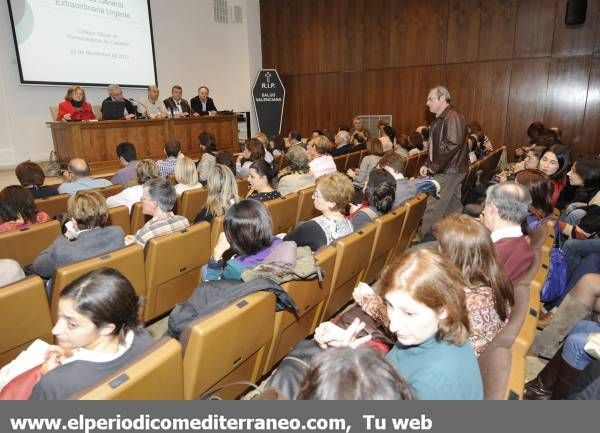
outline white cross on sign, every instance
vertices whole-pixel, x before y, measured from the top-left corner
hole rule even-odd
[[[271,83],[270,82],[271,73],[270,72],[266,72],[265,75],[267,82],[267,83]]]

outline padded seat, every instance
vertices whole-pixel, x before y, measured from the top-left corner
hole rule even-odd
[[[418,154],[418,158],[416,166],[416,173],[418,176],[421,167],[422,167],[427,160],[429,156],[428,153],[428,151],[423,151]]]
[[[413,155],[406,158],[404,166],[404,176],[408,178],[416,177],[418,175],[417,166],[419,159],[419,155]]]
[[[131,234],[129,209],[125,206],[117,206],[119,207],[109,208],[108,211],[108,223],[109,225],[121,227],[126,235]]]
[[[146,299],[143,317],[143,321],[147,322],[169,311],[178,303],[182,303],[190,297],[200,281],[200,269],[203,265],[207,264],[211,254],[210,243],[210,226],[206,221],[170,234],[150,239],[147,244],[145,250]]]
[[[72,396],[70,400],[183,400],[183,383],[182,350],[178,341],[171,338],[163,337],[149,348],[142,356],[115,372],[99,383]]]
[[[298,202],[298,206],[296,218],[295,223],[297,224],[302,221],[307,221],[319,215],[320,213],[314,206],[313,198],[312,197],[315,191],[315,187],[311,187],[302,190],[297,193],[299,197]]]
[[[210,250],[210,254],[212,254],[214,247],[215,247],[221,232],[223,232],[224,216],[214,217],[211,225],[211,229]]]
[[[62,290],[70,283],[79,277],[93,270],[105,267],[113,268],[119,271],[130,281],[138,295],[146,297],[146,287],[144,271],[144,248],[137,244],[134,244],[100,256],[63,266],[57,269],[54,280],[54,285],[51,298],[51,317],[55,320],[57,316],[58,303]]]
[[[198,319],[187,326],[180,339],[184,348],[183,366],[184,382],[184,399],[189,400],[196,399],[206,394],[212,395],[211,390],[239,381],[248,381],[254,384],[260,377],[270,343],[273,335],[275,311],[275,295],[267,292],[258,292],[237,301],[225,308],[207,317]],[[243,385],[226,387],[215,393],[225,399],[234,399],[244,392],[247,387]]]
[[[71,194],[60,194],[54,196],[43,198],[35,199],[34,202],[38,210],[46,213],[52,218],[56,217],[57,215],[65,213],[67,210],[67,204]]]
[[[36,339],[42,339],[51,344],[54,340],[51,332],[52,326],[46,293],[43,280],[37,276],[31,276],[12,284],[0,288],[0,336],[0,367],[4,366],[15,358]]]
[[[10,232],[0,233],[0,251],[2,251],[2,258],[6,258],[15,260],[23,267],[31,265],[42,251],[49,247],[61,233],[60,224],[56,220],[38,224],[33,224],[26,228],[19,230]]]
[[[396,248],[391,257],[391,259],[404,253],[411,245],[416,235],[425,211],[427,202],[427,194],[422,193],[407,201],[404,205],[406,208],[406,215],[398,241]]]
[[[131,209],[130,220],[131,234],[135,235],[139,229],[141,229],[145,224],[145,223],[151,219],[151,216],[143,214],[141,201],[133,205]]]
[[[484,400],[518,400],[522,398],[525,380],[525,358],[521,355],[515,352],[511,352],[510,348],[502,346],[490,346],[481,355],[478,360],[484,387]]]
[[[88,191],[94,191],[99,193],[105,197],[106,198],[110,197],[114,195],[118,194],[123,191],[124,187],[122,184],[114,184],[116,185],[111,185],[99,188],[92,189],[90,190],[85,190]]]
[[[176,214],[186,217],[192,225],[197,215],[206,205],[208,194],[208,190],[204,187],[195,189],[184,191],[182,195],[177,197]]]
[[[333,158],[334,161],[337,169],[337,171],[344,173],[346,172],[346,169],[345,169],[348,156],[346,153],[345,155],[341,155]]]
[[[360,166],[361,156],[361,151],[355,151],[357,152],[350,153],[347,158],[346,165],[346,171],[349,169],[356,169]]]
[[[287,310],[276,312],[273,338],[268,353],[263,371],[263,375],[268,373],[272,367],[290,352],[297,343],[312,334],[320,322],[324,307],[329,294],[335,263],[336,251],[334,247],[328,246],[315,254],[315,260],[320,268],[325,279],[320,283],[318,279],[303,281],[291,281],[282,285],[283,289],[290,295],[300,310],[297,315]]]
[[[375,219],[376,232],[373,247],[370,256],[369,263],[362,280],[369,284],[378,279],[380,274],[384,267],[390,260],[400,237],[406,214],[406,207],[403,206]]]
[[[241,199],[245,199],[248,194],[250,186],[250,185],[247,179],[237,179],[238,190],[238,194],[240,198]]]
[[[352,300],[352,293],[358,282],[361,280],[368,265],[370,257],[368,252],[372,251],[376,230],[375,224],[369,223],[359,230],[345,237],[341,238],[336,241],[336,258],[331,289],[321,321],[327,320],[340,310],[342,307]]]
[[[297,215],[299,197],[297,193],[293,193],[286,196],[264,202],[271,215],[273,234],[286,233],[294,228]]]
[[[477,180],[477,174],[479,170],[479,160],[469,165],[467,173],[461,184],[461,202],[465,205],[468,195],[469,191],[470,191],[476,186]]]

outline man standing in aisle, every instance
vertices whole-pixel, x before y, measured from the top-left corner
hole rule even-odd
[[[467,123],[463,115],[450,105],[451,97],[449,90],[442,86],[438,86],[430,90],[426,104],[430,110],[436,117],[432,123],[430,130],[429,157],[425,164],[420,170],[421,176],[433,175],[434,179],[444,186],[438,199],[430,198],[423,219],[421,230],[422,237],[426,240],[429,238],[432,227],[446,215],[462,211],[461,194],[461,184],[468,170]]]

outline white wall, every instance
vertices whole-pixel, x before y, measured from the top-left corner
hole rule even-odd
[[[213,0],[151,0],[151,6],[158,80],[162,98],[167,97],[173,84],[180,84],[184,90],[184,97],[189,100],[196,95],[197,87],[203,84],[208,86],[218,108],[239,111],[253,111],[251,96],[251,86],[262,63],[259,0],[228,0],[229,6],[240,5],[243,9],[243,24],[218,24],[213,21]],[[52,148],[51,130],[44,123],[51,120],[48,107],[62,101],[66,87],[21,85],[7,6],[0,4],[0,167],[11,167],[28,158],[37,161],[46,160]],[[87,87],[86,92],[87,99],[93,103],[98,103],[106,97],[106,89]],[[125,89],[126,97],[141,98],[146,92],[140,89]],[[256,131],[255,117],[252,113],[252,132]]]

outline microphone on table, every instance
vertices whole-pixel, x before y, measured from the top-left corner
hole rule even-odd
[[[136,118],[139,119],[149,119],[148,110],[146,106],[142,103],[134,98],[129,98],[128,100],[133,104],[136,109]],[[140,105],[145,108],[147,114],[143,114],[138,111],[137,107],[140,106]]]

